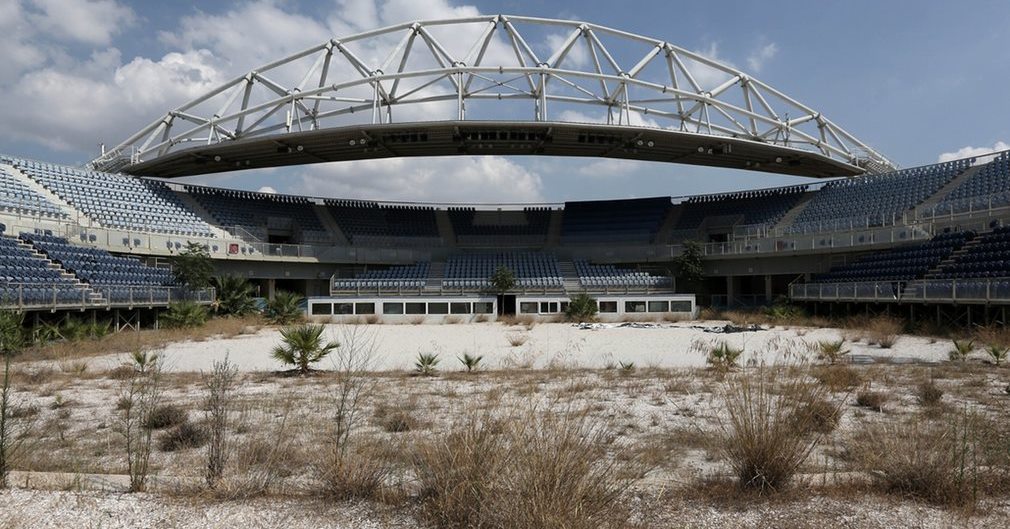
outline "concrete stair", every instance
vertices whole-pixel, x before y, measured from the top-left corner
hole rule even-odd
[[[442,282],[445,276],[445,272],[446,262],[430,262],[429,270],[425,290],[432,291],[439,291],[442,286]]]
[[[182,187],[176,184],[169,183],[168,186],[180,200],[186,208],[193,212],[207,223],[211,227],[211,231],[217,236],[223,238],[232,238],[233,236],[225,230],[218,228],[220,224],[209,211],[204,208],[194,197],[185,191],[181,191]]]
[[[585,290],[580,281],[574,263],[571,261],[559,261],[559,270],[562,276],[563,282],[563,287],[566,292],[579,292]]]
[[[437,209],[435,212],[436,223],[438,230],[439,236],[442,240],[444,245],[451,247],[456,247],[456,237],[447,211],[442,209]]]
[[[679,207],[671,207],[665,218],[661,224],[656,236],[655,241],[658,244],[666,244],[670,242],[670,237],[673,230],[682,214],[683,209]]]
[[[546,242],[546,246],[551,247],[559,246],[560,244],[563,216],[563,210],[557,209],[552,211],[549,221]]]
[[[6,169],[13,174],[26,186],[39,194],[63,210],[72,219],[77,219],[88,218],[84,214],[56,194],[13,166],[9,165],[5,165]],[[96,220],[90,220],[95,225],[101,225]]]
[[[50,269],[58,271],[63,279],[68,280],[76,286],[86,290],[86,293],[90,301],[94,303],[101,303],[104,298],[100,293],[91,290],[90,285],[84,282],[73,273],[67,270],[60,264],[52,260],[45,254],[40,251],[33,245],[18,238],[18,245],[36,258],[45,261]]]
[[[955,189],[975,174],[978,173],[985,164],[979,164],[969,168],[943,186],[938,191],[916,206],[914,210],[917,216],[929,210],[948,196]]]
[[[925,274],[924,279],[936,279],[943,270],[955,262],[962,256],[967,253],[973,248],[980,244],[981,240],[981,236],[977,236],[965,243],[957,250],[953,252]]]
[[[773,226],[773,230],[787,227],[791,225],[795,220],[806,208],[817,192],[815,191],[807,191],[796,205],[784,214],[782,218]]]
[[[349,245],[350,241],[342,231],[335,219],[325,205],[321,204],[314,204],[313,209],[322,224],[333,238],[334,242],[343,245]]]

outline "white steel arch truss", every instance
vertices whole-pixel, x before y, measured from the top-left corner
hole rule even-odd
[[[722,138],[728,137],[808,151],[875,173],[895,168],[891,162],[817,111],[731,66],[663,41],[589,23],[518,16],[494,16],[410,22],[331,40],[252,70],[165,114],[92,162],[91,167],[110,170],[152,160],[190,147],[359,124],[408,123],[412,121],[467,120],[473,108],[481,108],[480,120],[588,123],[664,129]]]

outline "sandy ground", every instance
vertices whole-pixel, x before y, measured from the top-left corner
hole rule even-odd
[[[705,344],[715,344],[723,340],[744,351],[743,363],[810,360],[811,348],[821,340],[855,339],[851,332],[834,329],[789,329],[778,327],[766,330],[725,334],[717,332],[728,322],[686,322],[669,324],[600,324],[588,329],[565,323],[540,323],[531,329],[494,323],[459,325],[373,325],[364,327],[374,335],[376,355],[374,369],[387,371],[410,370],[418,353],[437,353],[441,360],[439,370],[456,370],[462,368],[456,357],[466,353],[484,355],[483,366],[494,367],[531,363],[537,368],[561,364],[567,367],[599,368],[630,361],[641,367],[705,367]],[[271,349],[280,343],[280,332],[274,328],[252,334],[200,342],[175,343],[163,349],[168,370],[180,372],[209,370],[214,362],[228,356],[242,371],[270,371],[284,368],[270,356]],[[860,342],[848,345],[853,356],[908,361],[936,362],[946,359],[950,344],[914,336],[901,336],[892,348],[886,349]],[[120,364],[127,358],[123,354],[91,358],[89,368],[104,369]],[[341,342],[344,330],[341,325],[327,325],[326,334],[329,340]],[[525,337],[525,344],[512,346],[509,340],[514,337]],[[319,367],[328,368],[325,360]]]

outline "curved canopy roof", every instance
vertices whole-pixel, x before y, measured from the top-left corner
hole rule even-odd
[[[660,40],[583,22],[497,15],[470,18],[410,22],[332,40],[250,71],[169,112],[90,164],[97,169],[166,177],[274,166],[386,157],[473,154],[595,156],[720,166],[806,176],[847,176],[893,170],[893,163],[816,111],[735,68]]]

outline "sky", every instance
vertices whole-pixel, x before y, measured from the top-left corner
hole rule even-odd
[[[904,168],[1010,148],[1010,77],[1005,22],[1010,19],[1010,2],[929,0],[747,1],[694,2],[643,0],[626,3],[591,0],[516,1],[396,0],[248,0],[240,1],[0,0],[0,153],[76,165],[97,157],[100,142],[112,146],[173,108],[246,71],[328,39],[409,20],[501,13],[587,21],[661,39],[740,69],[812,107]],[[562,202],[567,200],[698,194],[802,183],[808,179],[686,165],[574,158],[475,156],[471,157],[387,159],[260,170],[187,178],[187,182],[235,188],[331,197],[438,202]]]

